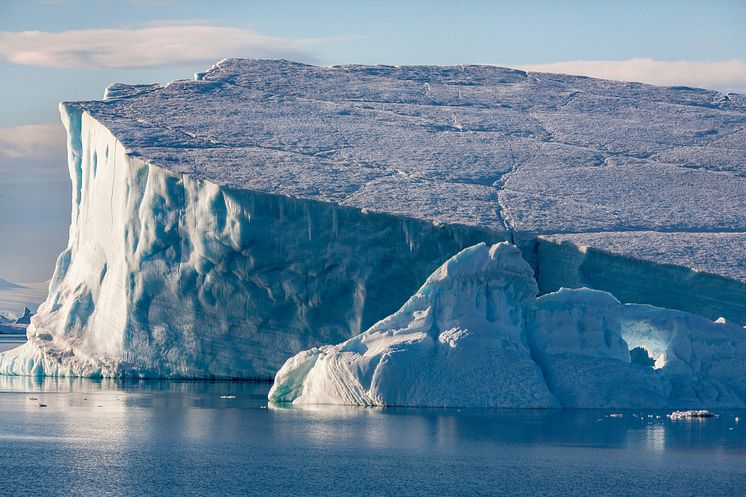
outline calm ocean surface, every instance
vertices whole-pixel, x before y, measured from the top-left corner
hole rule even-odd
[[[720,417],[699,421],[669,421],[661,411],[620,411],[621,416],[609,416],[612,411],[580,410],[382,409],[324,407],[309,409],[267,407],[268,383],[144,381],[123,382],[0,377],[0,495],[352,495],[641,495],[744,496],[746,491],[746,411],[716,411]]]

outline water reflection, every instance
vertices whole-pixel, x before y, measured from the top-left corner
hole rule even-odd
[[[531,444],[598,447],[623,446],[641,443],[654,452],[665,450],[668,443],[707,446],[742,442],[744,431],[733,419],[744,411],[720,411],[720,417],[697,422],[673,421],[666,418],[667,411],[624,411],[618,414],[597,410],[515,409],[362,408],[347,406],[309,406],[299,407],[267,405],[266,395],[269,385],[261,382],[225,382],[121,380],[0,376],[0,393],[3,409],[17,412],[54,414],[60,426],[72,425],[70,433],[77,433],[76,422],[84,415],[88,425],[106,421],[108,435],[128,430],[128,424],[134,419],[142,424],[137,431],[152,439],[154,429],[160,429],[162,435],[173,434],[188,439],[206,439],[224,436],[241,427],[241,418],[248,417],[257,423],[260,418],[274,436],[290,433],[318,444],[331,439],[334,443],[359,441],[376,446],[448,446],[458,440],[487,441],[494,444]]]
[[[663,411],[624,411],[612,417],[608,411],[578,410],[358,408],[341,406],[288,407],[267,405],[268,384],[244,382],[129,381],[20,377],[0,377],[0,467],[28,459],[52,468],[47,476],[62,494],[92,494],[101,467],[105,464],[107,492],[126,495],[134,480],[145,489],[166,485],[167,495],[186,490],[184,478],[207,493],[207,481],[224,478],[264,485],[280,485],[272,476],[282,468],[291,468],[310,482],[311,487],[294,488],[290,482],[274,489],[281,493],[312,493],[313,484],[322,495],[325,487],[318,475],[333,474],[340,478],[374,479],[410,468],[401,481],[421,478],[410,474],[412,465],[428,468],[428,473],[453,471],[456,466],[466,481],[480,481],[494,489],[528,477],[538,481],[569,477],[579,466],[600,473],[588,482],[603,482],[618,464],[639,472],[643,480],[652,469],[665,472],[672,463],[685,489],[681,474],[697,476],[704,457],[717,467],[726,492],[729,484],[745,483],[746,425],[735,422],[735,416],[746,417],[744,411],[719,411],[720,416],[697,423],[668,420]],[[451,482],[444,473],[432,478]],[[477,483],[470,483],[461,490],[467,493]],[[221,471],[205,473],[212,464]],[[207,480],[195,482],[195,474]],[[16,463],[19,472],[27,468]]]

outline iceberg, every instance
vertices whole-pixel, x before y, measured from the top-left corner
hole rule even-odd
[[[271,401],[299,404],[332,404],[418,406],[559,407],[559,403],[547,388],[540,369],[532,359],[524,325],[525,313],[536,296],[537,288],[531,269],[515,247],[502,243],[491,247],[481,244],[465,249],[436,270],[400,310],[376,324],[364,333],[335,346],[325,346],[302,352],[287,361],[279,371],[269,395]]]
[[[101,101],[62,103],[60,109],[67,133],[73,208],[67,249],[59,256],[47,298],[27,327],[28,344],[0,355],[0,374],[175,378],[272,379],[287,358],[303,350],[343,342],[397,311],[442,263],[462,250],[479,243],[515,242],[533,271],[539,295],[579,286],[608,291],[621,301],[643,303],[746,324],[746,282],[744,196],[743,127],[746,123],[746,100],[740,95],[685,88],[666,88],[562,75],[532,73],[490,66],[311,66],[287,61],[226,59],[192,79],[161,85],[110,85]],[[524,358],[527,336],[513,342],[515,356]],[[550,404],[540,391],[534,402]]]
[[[641,408],[688,407],[746,407],[746,329],[680,311],[635,304],[623,304],[607,292],[588,289],[565,289],[539,297],[532,272],[517,248],[504,242],[491,247],[481,243],[460,252],[435,271],[401,309],[364,332],[338,345],[317,347],[297,354],[280,368],[268,396],[274,403],[311,404],[341,404],[371,406]],[[654,361],[652,366],[631,361],[630,351],[639,347],[649,353]]]

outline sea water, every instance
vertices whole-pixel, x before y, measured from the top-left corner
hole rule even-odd
[[[742,495],[746,484],[746,436],[745,411],[717,411],[718,417],[696,420],[671,421],[664,411],[624,411],[537,409],[441,409],[328,407],[302,408],[267,405],[268,384],[244,382],[107,381],[0,376],[0,495],[351,495]]]

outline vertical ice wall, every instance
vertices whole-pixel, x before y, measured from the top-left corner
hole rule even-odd
[[[581,247],[571,243],[563,243],[542,239],[532,239],[524,244],[524,256],[532,262],[541,294],[553,292],[563,287],[568,288],[587,287],[607,291],[623,302],[632,303],[643,303],[698,314],[713,320],[721,317],[746,326],[746,284],[736,280],[671,264],[661,264],[610,253],[590,247]]]
[[[62,113],[68,132],[70,173],[73,185],[73,207],[68,248],[59,257],[47,301],[40,308],[29,329],[29,344],[0,356],[0,373],[36,374],[179,377],[270,378],[287,357],[300,350],[323,343],[335,343],[360,332],[401,305],[439,264],[457,251],[480,240],[495,240],[499,235],[364,212],[323,203],[222,188],[211,183],[158,168],[128,154],[111,132],[88,114],[63,106]]]

